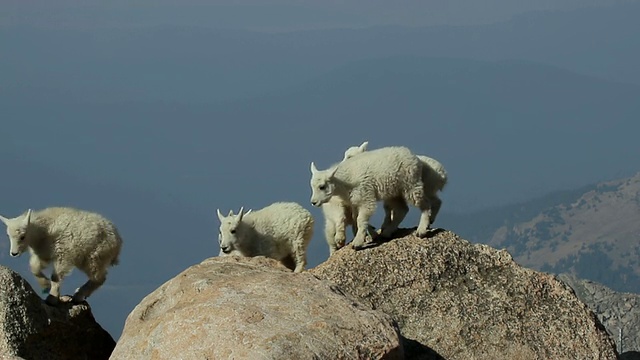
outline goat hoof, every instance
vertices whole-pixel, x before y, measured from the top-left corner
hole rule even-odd
[[[419,238],[427,238],[430,233],[430,229],[428,228],[424,230],[418,230],[416,234]]]

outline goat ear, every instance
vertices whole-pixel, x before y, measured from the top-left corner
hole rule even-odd
[[[10,219],[7,218],[1,215],[0,216],[0,221],[1,221],[6,225],[8,225],[8,223]]]
[[[225,217],[222,214],[218,208],[217,210],[217,215],[218,219],[222,222],[223,221]]]
[[[29,208],[23,219],[23,221],[22,221],[24,226],[28,226],[30,223],[31,213],[32,215],[32,210],[30,209]]]
[[[245,212],[243,216],[245,216],[249,214],[250,212],[251,214],[252,209],[249,209],[246,213]]]
[[[329,174],[329,178],[333,178],[338,169],[337,165],[336,167],[333,168]]]
[[[368,141],[366,141],[362,143],[359,147],[360,150],[365,151],[366,151],[368,145]]]
[[[314,174],[318,172],[318,170],[315,165],[314,162],[311,162],[311,167],[310,165],[311,173]]]

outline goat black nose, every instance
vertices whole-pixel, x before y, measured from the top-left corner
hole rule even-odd
[[[16,257],[20,254],[18,253],[10,252],[10,254],[12,257]]]

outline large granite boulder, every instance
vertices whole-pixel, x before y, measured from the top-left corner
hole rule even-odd
[[[388,315],[364,306],[328,282],[320,280],[309,273],[293,273],[274,260],[261,257],[247,258],[229,256],[210,258],[185,270],[150,294],[129,314],[121,337],[110,359],[310,359],[403,359],[403,351],[397,325]]]
[[[474,245],[451,232],[443,231],[428,239],[416,238],[408,228],[402,237],[364,250],[354,251],[350,245],[338,251],[325,262],[310,271],[319,277],[333,282],[368,305],[392,316],[399,324],[402,335],[406,338],[405,347],[407,358],[418,359],[444,358],[455,359],[617,359],[615,345],[596,316],[576,296],[571,288],[551,275],[524,268],[515,263],[506,251],[497,250],[485,245]]]

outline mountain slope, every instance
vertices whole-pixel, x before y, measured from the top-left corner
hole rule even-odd
[[[527,220],[512,224],[507,224],[497,229],[488,241],[491,246],[506,248],[512,253],[518,262],[529,267],[557,273],[570,272],[582,278],[599,282],[619,291],[640,292],[640,201],[640,173],[633,177],[601,183],[575,201],[560,204],[547,208],[537,215]]]

